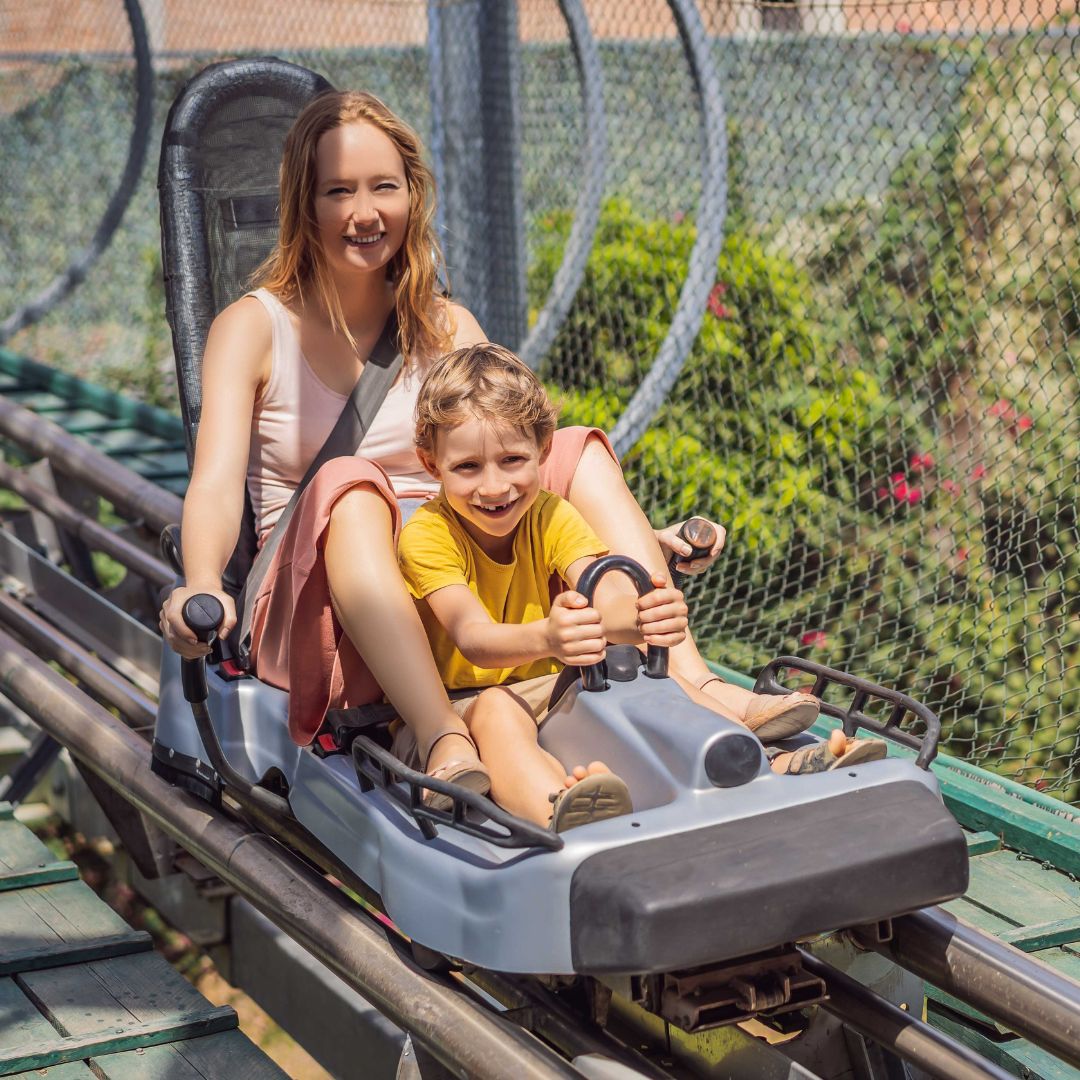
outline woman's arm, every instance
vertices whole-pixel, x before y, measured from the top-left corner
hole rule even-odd
[[[256,398],[270,373],[271,323],[259,301],[244,297],[221,312],[211,326],[204,354],[202,374],[202,410],[191,480],[185,497],[181,531],[186,585],[173,591],[162,609],[161,629],[171,647],[187,658],[206,654],[207,647],[198,643],[183,621],[180,610],[188,597],[198,592],[211,592],[222,601],[226,614],[221,633],[224,637],[236,622],[234,602],[222,590],[221,576],[237,542],[242,515],[253,412]]]

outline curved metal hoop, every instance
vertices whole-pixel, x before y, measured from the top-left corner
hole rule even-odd
[[[569,311],[582,280],[599,222],[606,177],[607,140],[601,61],[580,0],[560,0],[560,7],[569,30],[570,40],[581,81],[584,110],[584,180],[561,264],[535,324],[518,351],[523,360],[535,369],[553,343]]]
[[[727,205],[727,149],[726,118],[718,77],[705,31],[693,0],[668,0],[690,68],[700,105],[703,148],[702,186],[696,241],[689,260],[688,272],[671,326],[651,368],[620,417],[611,436],[616,453],[622,457],[646,431],[654,415],[671,391],[699,332],[722,244]]]
[[[139,0],[123,0],[131,31],[136,67],[136,99],[135,114],[125,166],[119,182],[89,243],[49,285],[0,324],[0,343],[44,316],[82,282],[93,264],[107,248],[135,192],[146,156],[152,121],[154,80],[148,36]]]

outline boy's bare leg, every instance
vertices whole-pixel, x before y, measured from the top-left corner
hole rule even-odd
[[[506,811],[541,825],[547,825],[552,815],[552,795],[564,788],[569,788],[589,774],[609,771],[601,762],[594,762],[587,766],[577,766],[568,774],[567,769],[538,743],[536,722],[525,703],[507,687],[491,687],[478,696],[466,715],[466,721],[491,777],[491,798]]]
[[[651,526],[624,481],[621,470],[597,438],[590,438],[586,443],[569,491],[570,501],[611,550],[630,556],[643,565],[650,573],[661,573],[670,580],[664,557]],[[689,631],[683,642],[670,650],[670,669],[686,683],[698,687],[715,676],[701,656]],[[724,682],[711,681],[701,693],[717,702],[729,718],[741,720],[754,695],[741,687]],[[626,578],[626,588],[633,590],[632,586]]]
[[[397,711],[414,732],[421,761],[428,771],[453,759],[474,760],[477,756],[464,723],[452,709],[439,676],[415,605],[400,574],[393,539],[391,511],[383,496],[371,485],[360,485],[339,499],[332,510],[325,550],[325,563],[333,607],[342,628]]]

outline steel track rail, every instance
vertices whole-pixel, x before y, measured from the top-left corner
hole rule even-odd
[[[524,1030],[494,1014],[448,981],[421,970],[356,904],[283,847],[256,830],[232,820],[151,773],[144,741],[6,634],[0,630],[0,680],[7,696],[116,792],[133,805],[395,1023],[409,1032],[449,1069],[461,1077],[496,1080],[511,1076],[540,1080],[582,1076],[569,1063]]]

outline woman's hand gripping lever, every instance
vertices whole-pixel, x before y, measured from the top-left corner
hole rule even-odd
[[[688,574],[675,568],[680,561],[686,562],[710,555],[717,539],[717,531],[712,523],[701,517],[692,517],[682,524],[676,536],[690,546],[692,552],[687,556],[672,552],[668,562],[668,569],[673,585],[680,590]]]
[[[283,814],[292,816],[287,800],[253,783],[235,769],[226,758],[206,705],[208,691],[205,659],[181,659],[181,674],[184,697],[191,705],[198,732],[210,763],[218,775],[219,782],[240,802],[278,818]],[[183,620],[201,643],[212,645],[225,614],[221,602],[213,595],[201,593],[188,598],[182,609]]]

